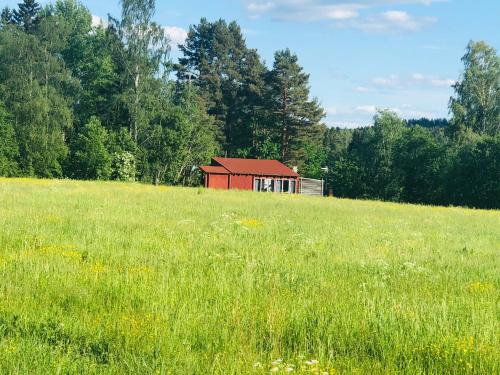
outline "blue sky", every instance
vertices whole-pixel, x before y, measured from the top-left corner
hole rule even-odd
[[[198,23],[199,18],[235,20],[241,25],[249,47],[257,48],[268,65],[272,64],[274,51],[290,47],[299,57],[299,61],[310,75],[311,93],[319,99],[328,114],[325,121],[328,125],[347,127],[370,124],[376,108],[391,108],[405,118],[423,117],[448,117],[448,99],[452,93],[451,85],[459,76],[463,66],[460,59],[469,40],[484,40],[498,50],[500,46],[500,0],[270,0],[211,0],[207,1],[181,0],[158,0],[156,21],[165,26],[174,41],[182,41],[190,24]],[[116,17],[120,14],[119,1],[82,0],[93,14],[105,18],[109,12]],[[18,0],[3,0],[7,5],[14,6]],[[175,59],[179,52],[174,50],[172,55]]]

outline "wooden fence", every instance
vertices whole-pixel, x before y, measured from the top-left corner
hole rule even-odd
[[[310,179],[304,178],[300,178],[299,185],[299,193],[303,195],[314,196],[322,197],[324,194],[324,181],[322,180]]]

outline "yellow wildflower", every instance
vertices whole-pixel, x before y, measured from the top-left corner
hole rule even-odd
[[[260,221],[256,219],[246,219],[242,221],[241,220],[241,225],[245,227],[252,228],[260,227],[264,224]]]
[[[479,282],[475,282],[469,285],[468,288],[471,291],[482,292],[490,291],[494,289],[493,285],[489,283],[484,283],[477,281]]]

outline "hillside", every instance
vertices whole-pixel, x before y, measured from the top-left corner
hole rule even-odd
[[[10,179],[0,179],[0,373],[215,374],[262,374],[276,372],[341,374],[360,373],[499,373],[500,349],[498,306],[500,282],[500,212],[390,204],[376,202],[309,198],[294,196],[147,186],[135,184]]]

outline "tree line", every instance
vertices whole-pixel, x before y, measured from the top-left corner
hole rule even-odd
[[[201,180],[196,166],[209,162],[212,156],[221,156],[278,159],[291,166],[297,166],[303,176],[326,179],[335,196],[438,204],[452,204],[479,207],[500,207],[500,152],[499,59],[495,50],[483,42],[470,42],[463,60],[465,72],[455,87],[455,96],[450,99],[451,120],[402,120],[394,113],[384,110],[375,115],[374,126],[352,130],[328,128],[323,122],[325,112],[317,99],[311,98],[308,75],[300,65],[296,54],[288,49],[277,51],[270,68],[264,63],[256,50],[248,47],[239,25],[235,22],[201,20],[190,27],[187,39],[179,48],[182,56],[175,63],[170,57],[171,43],[162,26],[154,22],[155,0],[121,0],[121,18],[110,17],[105,25],[93,26],[91,12],[76,0],[58,0],[42,8],[35,0],[25,0],[14,9],[5,8],[1,13],[0,36],[0,176],[11,176],[138,181],[147,183],[196,185]]]
[[[373,127],[350,130],[332,129],[328,130],[320,163],[325,163],[331,168],[327,178],[334,192],[341,197],[376,199],[424,204],[456,205],[485,208],[500,208],[500,60],[495,50],[484,42],[470,42],[463,57],[464,72],[454,86],[455,94],[450,100],[451,121],[426,119],[403,121],[392,111],[382,110],[375,116]],[[316,167],[317,176],[321,175]]]

